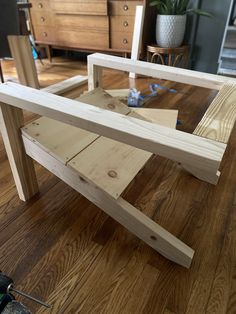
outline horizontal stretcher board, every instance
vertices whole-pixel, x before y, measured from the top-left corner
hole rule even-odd
[[[39,146],[45,151],[61,162],[76,170],[78,174],[88,181],[102,189],[108,194],[117,199],[137,174],[143,167],[152,155],[151,153],[136,148],[98,135],[45,117],[42,117],[38,119],[22,128],[22,134]],[[155,121],[161,124],[165,121],[164,125],[172,127],[176,126],[178,111],[174,110],[148,109],[135,109],[135,112],[115,99],[115,106],[108,106],[107,109],[130,115],[135,114],[136,118]],[[114,104],[113,99],[110,95],[106,94],[103,90],[99,89],[97,92],[99,100],[97,106],[104,106],[104,104]],[[86,94],[86,102],[90,105],[89,94],[91,94],[91,102],[95,106],[96,90]],[[82,101],[83,96],[77,100]],[[141,114],[145,111],[144,115]]]

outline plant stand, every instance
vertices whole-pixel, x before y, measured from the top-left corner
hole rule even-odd
[[[189,54],[189,46],[185,45],[182,46],[177,48],[163,48],[159,47],[156,45],[148,45],[147,48],[147,61],[150,62],[154,63],[160,61],[161,65],[176,66],[181,66],[185,68],[187,68],[188,64]]]

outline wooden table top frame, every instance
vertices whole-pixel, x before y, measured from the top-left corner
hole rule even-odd
[[[43,90],[38,90],[12,83],[7,83],[0,85],[0,100],[1,104],[0,117],[0,127],[6,149],[20,199],[26,201],[38,192],[38,187],[32,158],[56,175],[103,210],[109,215],[165,257],[189,269],[194,254],[193,250],[162,227],[130,204],[120,196],[113,197],[84,177],[65,163],[60,162],[46,151],[22,135],[21,129],[24,124],[22,108],[35,113],[103,136],[170,159],[179,162],[185,168],[196,176],[208,182],[216,184],[219,176],[219,166],[224,154],[230,134],[234,124],[236,112],[234,102],[227,103],[235,94],[235,80],[223,77],[157,65],[99,54],[89,56],[88,68],[89,74],[89,88],[93,89],[102,85],[102,68],[112,68],[176,81],[206,87],[219,89],[220,91],[193,134],[186,133],[103,109],[74,100],[69,99],[49,93],[54,92],[61,94],[60,87]],[[220,121],[221,129],[215,127],[216,121]],[[70,88],[67,82],[67,90]]]

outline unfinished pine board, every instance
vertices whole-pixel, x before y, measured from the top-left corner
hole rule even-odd
[[[38,89],[40,88],[35,63],[32,55],[32,51],[28,36],[21,36],[9,35],[8,38],[9,45],[12,56],[14,59],[15,64],[19,81],[23,85],[32,87]]]
[[[111,96],[105,91],[101,88],[97,88],[77,98],[78,101],[88,104],[96,106],[100,108],[115,112],[120,113],[125,115],[130,112],[130,111],[129,107],[118,100]]]
[[[38,119],[22,128],[22,133],[27,137],[32,140],[43,149],[50,154],[65,164],[96,139],[99,135],[89,132],[49,118],[45,117],[42,117]]]
[[[120,223],[131,232],[168,259],[185,267],[189,268],[195,252],[189,247],[155,222],[149,218],[133,206],[120,197],[116,200],[109,196],[100,189],[90,184],[83,177],[79,177],[77,172],[62,163],[47,153],[34,143],[27,138],[23,136],[24,144],[27,154],[65,182],[70,186],[80,193],[114,219]]]
[[[75,157],[68,164],[81,175],[94,184],[116,199],[119,197],[128,185],[134,178],[140,170],[146,163],[152,155],[151,153],[133,147],[104,137],[100,137],[88,147]],[[152,122],[174,128],[176,127],[178,111],[167,110],[157,109],[145,109],[146,118],[144,117],[135,110],[128,113],[128,116],[133,116],[139,119],[143,119],[149,121],[151,116]]]
[[[105,90],[105,92],[114,98],[115,98],[126,105],[127,105],[128,101],[128,97],[129,95],[130,89],[113,89],[111,90]],[[81,96],[87,94],[88,92],[89,91],[84,91]],[[68,97],[66,96],[62,95],[65,97]]]
[[[228,141],[236,120],[236,83],[226,83],[222,88],[212,103],[209,107],[202,119],[196,128],[194,134],[220,142],[227,143]]]
[[[89,105],[84,106],[83,103],[33,89],[13,83],[0,84],[0,101],[57,120],[107,137],[173,160],[191,166],[193,163],[195,167],[201,171],[205,170],[215,175],[218,169],[226,148],[225,144],[217,142],[190,134],[126,116]]]
[[[82,85],[86,84],[88,82],[88,78],[89,77],[85,76],[78,75],[65,80],[64,80],[61,82],[54,84],[42,89],[43,91],[51,93],[58,95],[61,95],[69,91],[79,87]]]
[[[90,90],[96,87],[102,87],[102,78],[101,74],[102,68],[108,68],[123,71],[131,72],[161,79],[164,79],[186,84],[190,84],[196,86],[219,90],[225,83],[231,81],[235,84],[236,79],[195,71],[179,68],[172,67],[150,63],[142,61],[133,60],[115,56],[108,55],[97,53],[88,56],[88,70],[89,82]],[[94,75],[99,71],[100,75]]]
[[[91,91],[96,88],[100,87],[100,88],[104,87],[102,85],[102,78],[103,72],[102,67],[96,66],[98,65],[93,65],[93,64],[88,62],[88,71],[89,75],[88,86],[88,90]],[[87,59],[88,61],[88,58]]]
[[[110,90],[105,90],[110,96],[120,98],[128,98],[130,90],[131,89],[108,89]]]
[[[23,135],[28,138],[58,160],[70,166],[77,171],[80,176],[82,176],[92,184],[102,189],[108,194],[117,199],[140,170],[146,163],[153,154],[125,144],[103,137],[98,138],[98,135],[65,124],[45,117],[42,117],[22,128]],[[100,97],[98,102],[95,102],[98,107],[103,104],[102,97],[107,98],[107,94],[102,94],[100,90],[95,90],[85,99],[88,103],[96,101],[96,93]],[[169,118],[169,127],[176,124],[177,119],[175,114]],[[123,108],[124,104],[119,104],[115,108],[118,112]],[[162,122],[156,114],[154,119],[156,123]],[[144,118],[140,115],[134,113],[137,118]],[[156,109],[147,109],[154,113]]]
[[[151,153],[133,147],[104,137],[100,137],[88,147],[71,160],[67,165],[75,170],[88,181],[94,184],[114,198],[117,199],[152,155]]]
[[[38,192],[38,186],[34,167],[32,159],[26,155],[25,150],[21,136],[20,129],[23,125],[23,113],[20,109],[0,103],[0,129],[11,168],[14,179],[19,196],[21,200],[25,201],[29,199]]]
[[[164,126],[172,128],[176,128],[176,126],[178,115],[178,110],[158,109],[136,108],[132,108],[132,112],[133,112],[143,117],[148,121],[155,123],[157,123]],[[135,117],[134,115],[131,116]]]
[[[138,60],[139,58],[141,45],[142,41],[143,29],[144,18],[145,14],[145,10],[144,6],[136,6],[136,10],[134,27],[132,43],[131,58],[133,60]],[[130,72],[129,77],[132,78],[137,78],[137,74],[132,72]]]

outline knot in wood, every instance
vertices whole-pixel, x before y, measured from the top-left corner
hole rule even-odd
[[[108,108],[111,109],[115,109],[115,105],[113,104],[108,104]]]
[[[116,178],[117,176],[117,172],[113,170],[111,170],[108,172],[108,176],[112,178]]]

